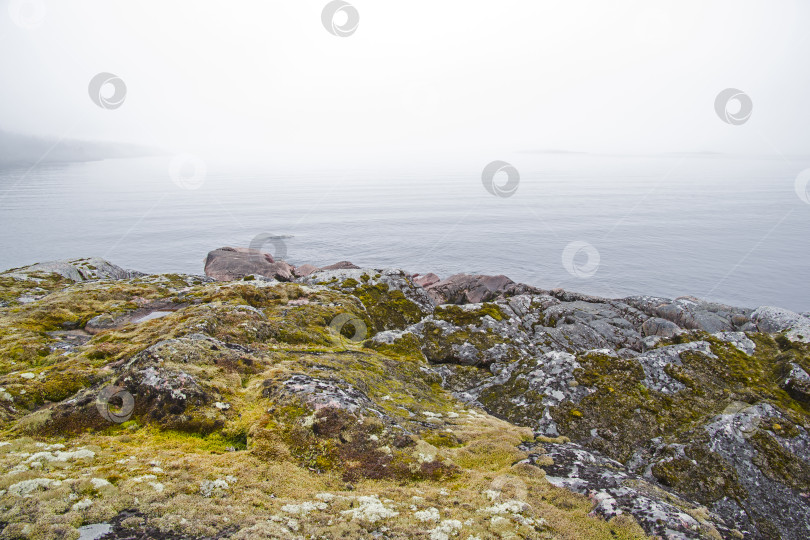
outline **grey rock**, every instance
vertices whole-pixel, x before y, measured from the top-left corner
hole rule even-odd
[[[806,343],[810,343],[810,324],[806,324],[802,325],[799,325],[792,328],[785,333],[785,335],[790,341],[795,342]]]
[[[779,385],[795,399],[806,403],[810,403],[810,376],[800,365],[791,362],[788,366],[789,370],[787,375]]]
[[[430,296],[436,305],[445,304],[461,304],[487,302],[497,298],[530,292],[539,292],[539,290],[529,286],[516,283],[504,275],[491,276],[456,274],[446,279],[434,283],[426,288]]]
[[[785,309],[771,306],[761,306],[752,313],[751,319],[759,331],[771,333],[786,332],[785,334],[788,339],[795,342],[810,343],[810,319],[804,315]]]
[[[108,313],[104,313],[90,319],[85,326],[85,331],[91,334],[96,334],[103,331],[115,328],[122,325],[122,319],[127,317],[117,316]]]
[[[642,339],[642,353],[647,351],[655,348],[663,339],[662,337],[658,336],[649,336]]]
[[[62,351],[62,355],[71,353],[89,341],[92,336],[88,333],[82,330],[76,329],[70,330],[45,332],[47,336],[56,340],[48,345],[51,351]]]
[[[427,315],[433,311],[434,305],[431,299],[423,288],[415,285],[404,271],[396,269],[347,268],[343,269],[328,269],[326,267],[296,280],[299,283],[312,286],[317,285],[328,287],[351,293],[356,287],[373,286],[380,284],[386,285],[390,291],[396,290],[401,292],[406,298],[415,304]],[[344,287],[343,284],[348,280],[354,280],[358,285]]]
[[[810,537],[810,506],[805,495],[775,480],[765,473],[759,465],[762,450],[753,444],[762,422],[766,418],[779,422],[788,422],[783,414],[771,405],[765,403],[752,406],[727,414],[718,415],[704,427],[711,449],[733,466],[740,483],[749,495],[737,503],[742,511],[742,516],[732,513],[736,505],[715,505],[715,509],[729,522],[734,522],[747,538],[771,538],[769,530],[761,530],[757,523],[764,520],[777,528],[782,538],[799,540]],[[803,460],[807,468],[810,436],[804,428],[798,427],[799,435],[792,439],[763,434],[775,441],[796,460]]]
[[[370,413],[389,423],[394,421],[387,415],[375,407],[374,402],[364,393],[345,381],[335,378],[317,378],[304,374],[295,374],[279,383],[273,380],[265,381],[262,395],[275,400],[281,397],[296,397],[302,400],[310,407],[315,410],[323,408],[339,408],[351,413]]]
[[[686,387],[668,375],[665,368],[670,365],[682,365],[680,355],[688,350],[704,354],[712,358],[718,358],[711,352],[710,343],[703,341],[696,341],[687,343],[661,347],[647,351],[635,358],[642,365],[645,375],[644,385],[650,388],[665,393],[674,393]]]
[[[655,317],[653,317],[644,322],[641,327],[642,333],[645,336],[658,336],[668,338],[673,337],[681,332],[681,329],[674,323],[668,320]]]
[[[752,310],[704,301],[694,297],[680,297],[674,300],[647,296],[625,297],[624,302],[635,307],[652,317],[657,317],[671,321],[682,328],[700,330],[712,333],[737,330],[740,323],[745,324]]]
[[[544,452],[554,460],[550,466],[539,460],[543,454],[532,454],[523,462],[536,464],[545,470],[547,479],[551,484],[586,495],[595,503],[592,513],[609,520],[622,513],[628,513],[635,517],[647,534],[660,538],[683,539],[710,538],[729,531],[728,526],[716,515],[710,515],[707,519],[699,518],[699,504],[682,498],[641,476],[632,473],[622,464],[584,447],[573,443],[543,443]],[[526,450],[532,451],[530,444]]]
[[[795,312],[782,308],[770,306],[760,306],[752,313],[751,318],[759,331],[770,333],[777,333],[807,322],[805,317]]]
[[[718,339],[731,344],[739,350],[749,355],[754,354],[756,347],[755,343],[751,340],[748,337],[744,332],[722,332],[714,334]]]
[[[342,261],[326,266],[322,267],[321,270],[330,270],[351,269],[358,269],[361,268],[348,261]]]
[[[213,404],[223,399],[218,390],[203,383],[188,370],[178,367],[176,363],[211,366],[223,363],[238,364],[243,347],[226,343],[204,334],[193,334],[179,338],[163,340],[138,353],[119,368],[120,374],[112,383],[125,388],[134,396],[135,404],[134,414],[151,420],[166,428],[198,431],[205,434],[221,427],[225,419]]]
[[[35,279],[35,274],[39,273],[48,274],[54,273],[73,281],[78,282],[99,279],[127,279],[141,274],[137,272],[126,270],[103,259],[96,257],[45,262],[10,270],[3,274],[18,279]]]

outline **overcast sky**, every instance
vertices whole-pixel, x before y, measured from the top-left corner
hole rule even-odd
[[[347,37],[332,36],[321,23],[325,0],[49,0],[0,1],[0,128],[34,134],[150,144],[172,151],[285,154],[320,152],[406,156],[551,149],[619,153],[645,153],[706,151],[775,154],[810,154],[810,3],[806,0],[733,0],[491,1],[353,0],[361,21],[355,33]],[[109,111],[94,104],[87,91],[90,80],[101,71],[116,74],[126,83],[126,98],[120,107]],[[753,100],[753,114],[742,126],[723,123],[715,112],[715,97],[726,88],[739,88]]]

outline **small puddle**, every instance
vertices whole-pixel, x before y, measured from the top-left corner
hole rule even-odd
[[[78,529],[80,535],[78,540],[96,540],[100,538],[104,535],[112,532],[113,528],[111,524],[105,523],[98,523],[83,526]]]
[[[134,323],[140,323],[159,318],[166,316],[174,312],[172,311],[155,311],[132,321]]]

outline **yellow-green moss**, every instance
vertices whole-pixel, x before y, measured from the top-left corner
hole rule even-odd
[[[506,316],[496,304],[492,303],[484,303],[476,309],[465,309],[459,306],[451,305],[440,306],[435,309],[434,314],[434,318],[447,321],[459,326],[465,326],[471,324],[480,324],[483,317],[488,316],[498,321],[504,320]]]

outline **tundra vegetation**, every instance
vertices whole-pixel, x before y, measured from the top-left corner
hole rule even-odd
[[[760,331],[753,310],[711,311],[712,317],[729,323],[717,332],[691,303],[672,316],[663,300],[644,297],[614,301],[514,286],[481,302],[456,305],[436,301],[445,281],[422,289],[410,275],[397,270],[351,269],[321,270],[285,283],[252,275],[224,283],[202,276],[130,273],[96,258],[7,270],[0,282],[0,538],[75,539],[90,525],[103,524],[110,539],[144,535],[155,538],[463,538],[805,538],[810,536],[808,411],[810,351],[800,318],[784,329]]]

